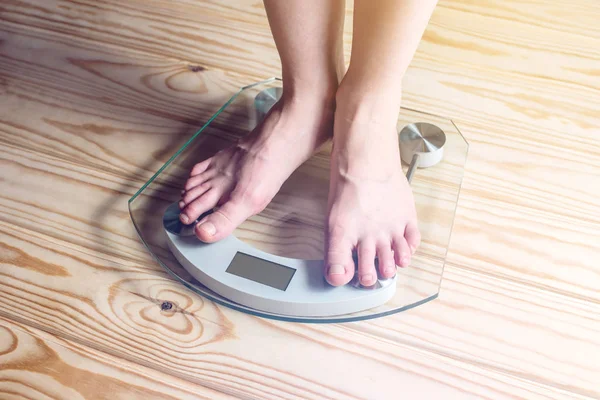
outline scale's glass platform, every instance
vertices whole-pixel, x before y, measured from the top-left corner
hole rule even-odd
[[[439,291],[447,250],[451,234],[469,146],[458,129],[450,119],[403,108],[398,119],[398,133],[409,124],[423,122],[435,125],[444,131],[446,138],[443,160],[432,167],[417,169],[411,183],[417,208],[422,242],[412,260],[411,267],[397,269],[396,290],[391,300],[380,306],[356,313],[326,317],[296,317],[260,311],[231,301],[208,289],[193,278],[179,263],[168,248],[166,234],[163,228],[163,215],[168,206],[179,200],[182,188],[193,165],[213,155],[253,129],[263,114],[255,110],[262,97],[258,94],[269,88],[274,91],[282,85],[277,77],[242,88],[195,134],[168,161],[129,201],[130,215],[141,239],[158,262],[173,276],[190,289],[215,302],[243,312],[264,317],[288,321],[320,323],[358,321],[397,313],[423,304],[436,298]],[[324,238],[327,204],[330,144],[326,144],[322,149],[294,172],[265,210],[242,224],[234,233],[237,238],[258,249],[279,256],[308,260],[323,260]],[[403,165],[405,173],[408,165]]]

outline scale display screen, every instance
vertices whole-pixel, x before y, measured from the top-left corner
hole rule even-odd
[[[286,290],[296,270],[292,268],[239,252],[237,252],[226,270],[228,273],[284,291]]]

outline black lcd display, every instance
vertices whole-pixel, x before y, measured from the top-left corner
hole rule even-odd
[[[228,273],[284,291],[286,290],[296,270],[293,268],[282,265],[243,253],[237,252],[230,264],[226,270]]]

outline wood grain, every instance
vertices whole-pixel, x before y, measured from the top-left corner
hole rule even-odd
[[[112,357],[87,347],[63,339],[59,339],[42,331],[0,317],[0,396],[4,399],[113,399],[117,398],[130,399],[234,399],[234,397],[175,378],[124,360]]]
[[[44,347],[32,338],[14,354],[38,354],[49,346],[58,356],[61,368],[73,368],[69,351],[79,351],[77,361],[106,372],[113,387],[125,390],[113,379],[136,382],[168,398],[189,396],[197,388],[158,385],[156,377],[167,375],[249,398],[397,398],[399,393],[416,398],[598,398],[600,276],[595,262],[600,258],[600,179],[600,113],[600,32],[597,25],[600,11],[597,1],[440,1],[406,77],[403,96],[405,106],[452,117],[470,143],[470,154],[439,300],[407,313],[366,323],[323,326],[288,324],[257,319],[215,305],[185,290],[156,265],[138,241],[127,214],[126,200],[238,87],[279,73],[279,63],[260,2],[132,0],[70,1],[6,0],[0,6],[0,314],[20,323],[28,338],[49,332]],[[20,374],[18,391],[28,385],[43,393],[71,390],[89,394],[83,382],[60,383],[47,363],[45,382],[37,381],[38,373]],[[128,365],[133,362],[158,371],[126,374],[106,365]],[[352,12],[346,14],[345,48],[349,51]],[[163,300],[177,304],[173,314],[160,313]]]
[[[122,174],[130,174],[134,171],[142,175],[141,182],[147,180],[193,132],[227,101],[233,92],[247,83],[247,79],[234,74],[217,71],[195,72],[190,64],[112,50],[102,51],[93,46],[81,47],[53,42],[40,35],[21,29],[1,33],[0,52],[3,61],[0,66],[3,101],[1,140],[78,163],[82,163]],[[23,120],[18,112],[24,105],[33,118]]]

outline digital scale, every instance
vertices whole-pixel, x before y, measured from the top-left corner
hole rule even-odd
[[[380,279],[371,287],[361,287],[356,277],[346,286],[333,287],[324,279],[324,259],[279,254],[257,247],[268,241],[292,248],[303,241],[314,243],[318,232],[316,210],[323,212],[321,197],[326,188],[326,164],[317,157],[290,177],[290,183],[265,211],[247,224],[260,222],[266,239],[260,240],[256,229],[245,229],[239,236],[235,233],[215,243],[205,244],[195,237],[194,224],[184,225],[179,220],[178,197],[165,204],[163,195],[182,185],[193,163],[201,160],[192,156],[196,153],[191,148],[201,132],[213,137],[215,142],[231,142],[255,126],[282,95],[278,79],[271,79],[242,89],[215,115],[223,118],[220,125],[214,117],[130,200],[130,211],[141,238],[159,262],[187,286],[211,299],[241,311],[272,318],[308,322],[330,322],[358,320],[394,313],[423,303],[436,297],[440,280],[460,182],[454,192],[443,186],[441,194],[456,197],[450,206],[448,215],[438,213],[448,219],[438,233],[448,237],[428,243],[428,228],[422,229],[423,254],[415,254],[413,263],[423,264],[402,269],[391,279]],[[448,199],[438,199],[433,191],[435,180],[447,180],[444,185],[456,184],[456,172],[462,177],[462,167],[466,158],[466,143],[452,122],[435,116],[418,113],[421,118],[402,125],[399,129],[400,155],[407,168],[406,177],[412,184],[419,214],[418,200],[422,197],[434,207],[437,202],[448,208]],[[146,235],[140,229],[141,224],[136,211],[143,213],[148,226],[161,231]],[[200,144],[208,157],[226,144],[211,148],[209,139]],[[146,204],[132,208],[144,193],[153,194]],[[417,185],[412,183],[416,168],[428,168],[415,176],[422,178]],[[164,210],[159,221],[156,212],[148,212],[151,206]],[[288,237],[279,233],[269,234],[275,229],[296,233]],[[314,196],[305,195],[307,187],[317,188]],[[256,240],[256,246],[245,239],[246,235]],[[190,162],[183,154],[189,146]],[[465,151],[457,155],[456,147]],[[211,125],[214,132],[205,132]],[[173,173],[164,171],[170,166]],[[452,149],[444,150],[448,143]],[[457,160],[463,163],[456,168]]]

